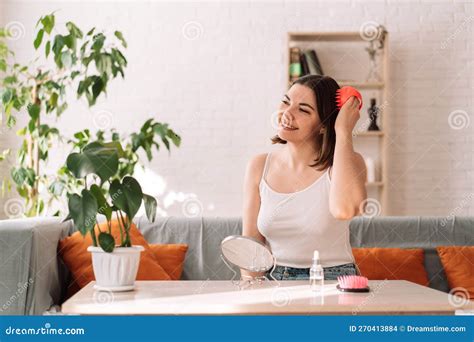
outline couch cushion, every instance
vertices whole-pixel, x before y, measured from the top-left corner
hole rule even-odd
[[[445,292],[449,292],[449,286],[440,260],[435,247],[442,245],[474,245],[474,231],[472,228],[474,220],[472,217],[431,217],[409,216],[393,217],[389,216],[381,217],[357,217],[351,220],[350,224],[351,240],[352,247],[378,247],[423,248],[425,252],[425,267],[431,287]]]
[[[469,296],[470,299],[474,299],[474,246],[438,246],[437,250],[440,256],[448,281],[450,288],[454,293],[458,292],[462,296]]]
[[[424,286],[428,286],[428,280],[426,271],[424,267],[424,253],[423,249],[378,248],[352,248],[353,255],[362,275],[366,277],[370,280],[407,280]]]
[[[92,258],[91,253],[87,251],[87,247],[92,245],[92,239],[89,233],[84,238],[79,231],[75,233],[59,242],[58,249],[59,253],[72,275],[72,281],[69,285],[68,297],[76,291],[95,279],[92,266]],[[170,277],[155,258],[152,250],[136,226],[133,223],[130,230],[130,238],[133,245],[142,245],[145,249],[140,256],[140,262],[137,275],[137,280],[170,280]],[[116,242],[120,241],[120,229],[117,221],[113,219],[111,232],[114,237]],[[107,228],[106,223],[100,223],[100,229],[105,232]]]
[[[163,268],[168,274],[172,280],[180,280],[182,275],[186,253],[189,247],[185,244],[150,244],[150,247],[153,252],[155,257]]]

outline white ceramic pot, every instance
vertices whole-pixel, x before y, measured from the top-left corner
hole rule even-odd
[[[137,275],[140,258],[140,254],[144,249],[144,247],[139,245],[135,246],[129,247],[115,247],[112,253],[107,253],[100,247],[89,246],[87,250],[92,253],[92,259],[93,269],[96,281],[95,289],[99,290],[119,292],[117,291],[129,291],[134,289],[134,285]]]

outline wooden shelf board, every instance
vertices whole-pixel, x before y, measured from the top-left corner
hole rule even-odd
[[[365,131],[367,132],[363,132],[355,133],[354,136],[361,137],[380,137],[384,135],[384,132],[380,131]]]
[[[381,187],[385,184],[383,183],[385,182],[379,181],[375,182],[366,182],[366,184],[364,185],[369,186],[374,186]]]
[[[366,42],[361,36],[359,32],[289,32],[288,35],[289,40],[295,42],[326,41],[350,41],[355,42],[359,41],[362,42]]]

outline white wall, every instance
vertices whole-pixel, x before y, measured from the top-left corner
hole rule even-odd
[[[242,184],[246,161],[254,154],[266,151],[270,148],[269,138],[272,134],[270,117],[285,89],[286,31],[357,31],[366,21],[378,21],[390,31],[391,96],[389,103],[391,109],[389,159],[390,163],[388,189],[391,199],[390,213],[394,215],[473,215],[473,113],[472,28],[474,21],[473,5],[468,1],[294,1],[216,2],[101,2],[3,1],[4,22],[18,21],[24,25],[24,37],[11,43],[19,57],[26,61],[31,55],[34,25],[40,16],[56,9],[58,22],[74,21],[82,28],[94,26],[123,32],[130,45],[126,53],[129,63],[125,79],[112,82],[107,99],[103,99],[91,110],[83,103],[74,103],[58,124],[66,134],[88,127],[111,126],[125,132],[137,129],[145,119],[151,116],[169,123],[183,138],[182,147],[170,154],[162,153],[149,165],[150,169],[163,177],[166,186],[157,179],[146,190],[159,195],[162,200],[171,192],[196,195],[205,215],[220,216],[236,216],[241,214]],[[469,124],[461,129],[453,129],[448,121],[449,114],[457,110],[464,111]],[[182,215],[184,206],[176,202],[165,210],[171,215]],[[9,134],[1,134],[0,144],[11,144]],[[64,158],[63,151],[56,154],[56,164]]]

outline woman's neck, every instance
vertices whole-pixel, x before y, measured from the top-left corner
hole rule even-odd
[[[316,157],[317,152],[311,144],[296,144],[289,142],[285,146],[283,153],[283,157],[285,161],[291,169],[297,170],[302,170],[306,168],[313,163]]]

